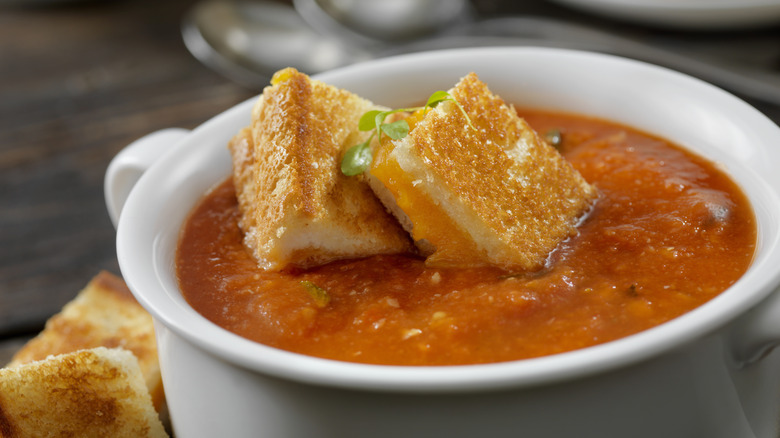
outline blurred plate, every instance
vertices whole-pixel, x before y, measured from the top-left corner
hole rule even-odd
[[[780,22],[780,0],[551,0],[557,3],[615,18],[641,23],[680,29],[731,29],[762,26]]]

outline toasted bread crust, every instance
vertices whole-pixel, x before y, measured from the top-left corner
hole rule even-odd
[[[245,234],[245,242],[263,269],[278,270],[291,265],[308,267],[339,259],[409,251],[413,248],[407,235],[377,199],[363,179],[345,177],[340,170],[340,160],[346,149],[365,140],[369,134],[357,130],[358,121],[363,113],[375,107],[372,103],[353,94],[322,83],[292,69],[286,69],[276,74],[272,86],[266,88],[253,110],[251,128],[242,130],[228,145],[233,157],[234,180],[242,216],[240,224]]]
[[[121,347],[132,352],[137,358],[156,409],[164,414],[165,402],[152,318],[135,299],[122,279],[110,273],[103,271],[93,278],[82,291],[57,314],[48,320],[43,331],[19,350],[8,365],[16,366],[45,358],[49,356],[102,346],[110,348]]]
[[[549,254],[559,242],[574,233],[577,222],[598,194],[559,153],[542,139],[518,116],[513,108],[491,93],[473,72],[461,80],[450,92],[462,106],[469,118],[465,117],[454,102],[446,102],[429,111],[405,138],[394,142],[393,149],[389,155],[399,170],[401,183],[395,183],[385,176],[383,183],[387,186],[395,185],[396,199],[418,197],[417,205],[424,204],[426,211],[406,210],[414,238],[431,244],[434,249],[426,261],[433,266],[470,266],[493,265],[509,270],[531,270],[540,268]],[[436,219],[437,215],[446,215],[455,226],[447,233],[437,232],[437,237],[422,233],[418,228],[431,228],[428,222]]]
[[[6,438],[27,437],[168,437],[153,407],[137,361],[131,352],[121,349],[98,348],[77,351],[14,367],[0,369],[0,437]]]

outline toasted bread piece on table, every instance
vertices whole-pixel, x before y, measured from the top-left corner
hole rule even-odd
[[[242,217],[240,222],[247,246],[264,269],[279,270],[288,266],[309,267],[340,259],[411,251],[413,247],[408,235],[377,199],[363,179],[344,176],[340,170],[340,160],[346,149],[367,139],[370,134],[358,131],[358,122],[363,113],[377,107],[369,101],[348,92],[312,79],[292,68],[275,73],[271,86],[265,89],[253,110],[251,127],[240,131],[228,145],[232,155],[234,180]]]
[[[574,233],[579,220],[598,193],[558,152],[535,133],[531,127],[472,73],[463,78],[449,93],[460,103],[468,119],[453,101],[445,101],[431,109],[413,114],[408,120],[411,128],[408,136],[396,141],[383,140],[375,149],[370,174],[372,185],[378,195],[398,217],[427,256],[426,263],[432,266],[496,266],[508,270],[534,270],[543,266],[548,255],[561,241]]]
[[[0,370],[0,437],[6,438],[49,437],[89,437],[114,438],[168,437],[154,409],[136,358],[131,352],[120,348],[112,349],[99,347],[50,357],[46,359]]]
[[[164,416],[166,409],[153,324],[151,315],[136,301],[122,279],[104,271],[93,278],[82,291],[57,314],[48,320],[44,329],[39,335],[31,340],[15,354],[9,366],[15,366],[32,361],[44,359],[48,356],[101,346],[108,347],[121,347],[132,352],[137,358],[156,409]]]

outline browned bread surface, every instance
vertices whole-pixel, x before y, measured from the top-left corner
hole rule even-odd
[[[72,437],[131,438],[168,436],[154,409],[136,358],[128,350],[99,347],[51,357],[46,359],[0,370],[0,438]]]
[[[340,259],[362,257],[370,255],[407,252],[413,249],[408,236],[376,198],[362,178],[346,177],[340,172],[340,160],[346,149],[365,140],[369,134],[358,130],[358,122],[362,114],[377,107],[370,102],[351,93],[312,79],[293,69],[284,69],[275,75],[271,85],[265,89],[253,110],[251,127],[238,133],[228,146],[233,158],[234,180],[242,216],[241,225],[247,246],[264,269],[277,270],[290,266],[309,267]]]
[[[410,231],[416,241],[422,243],[429,254],[427,264],[437,266],[472,266],[493,265],[509,270],[531,270],[540,268],[559,242],[575,233],[578,221],[598,194],[563,157],[518,116],[513,108],[495,95],[472,73],[463,78],[450,92],[468,114],[468,120],[453,102],[445,102],[428,111],[404,139],[392,142],[392,151],[388,154],[391,165],[379,163],[374,166],[386,166],[384,177],[379,178],[398,204],[387,208],[399,212],[401,223],[411,224]],[[387,193],[378,196],[385,201],[388,197]]]
[[[112,348],[121,347],[132,352],[138,360],[141,370],[155,406],[163,414],[165,410],[164,396],[153,324],[151,316],[134,298],[122,279],[110,273],[103,271],[93,278],[82,291],[57,314],[48,320],[44,329],[39,335],[31,340],[16,353],[9,366],[15,366],[59,354],[101,346]]]

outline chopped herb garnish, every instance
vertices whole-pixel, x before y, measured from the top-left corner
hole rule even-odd
[[[410,128],[406,120],[399,120],[394,122],[381,125],[381,131],[393,139],[396,140],[404,138],[408,133]]]
[[[341,162],[341,170],[344,175],[349,176],[354,176],[363,173],[369,166],[372,160],[371,151],[369,145],[373,135],[363,143],[354,146],[347,150]]]
[[[316,306],[319,308],[323,308],[327,306],[330,302],[330,297],[326,290],[318,286],[314,283],[308,280],[304,280],[299,283],[303,286],[314,301]]]
[[[514,278],[527,279],[531,280],[541,278],[552,272],[550,268],[546,267],[536,271],[511,272],[497,277],[500,280],[512,279]]]
[[[359,121],[358,128],[362,131],[374,131],[366,141],[351,147],[345,153],[341,163],[341,170],[344,175],[353,176],[363,173],[370,165],[373,157],[369,146],[375,135],[380,142],[383,134],[394,140],[400,140],[407,136],[410,128],[406,120],[401,120],[385,123],[385,119],[392,114],[403,112],[414,112],[419,110],[433,108],[442,102],[449,101],[455,103],[466,119],[472,129],[476,130],[461,104],[449,93],[445,91],[435,91],[428,99],[425,105],[421,107],[403,108],[384,111],[374,110],[364,113]]]
[[[560,149],[562,142],[562,132],[558,129],[550,129],[545,135],[546,140],[554,147],[557,149]]]

